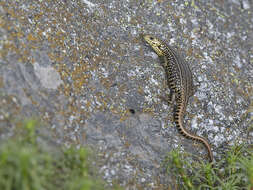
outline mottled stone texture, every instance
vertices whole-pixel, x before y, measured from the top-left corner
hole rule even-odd
[[[116,181],[128,189],[164,189],[170,185],[170,179],[162,168],[162,161],[169,151],[180,146],[182,150],[196,154],[206,159],[206,151],[203,146],[196,146],[193,142],[182,137],[177,131],[171,119],[172,106],[163,101],[169,91],[157,56],[144,43],[140,38],[141,33],[154,34],[178,49],[188,62],[194,74],[194,82],[197,87],[195,95],[190,100],[185,121],[186,126],[193,132],[208,138],[213,147],[216,159],[223,157],[228,147],[237,142],[253,143],[252,120],[253,100],[253,0],[213,1],[183,1],[149,0],[145,1],[127,0],[89,0],[56,1],[44,0],[39,1],[25,0],[1,0],[0,6],[0,138],[4,140],[11,136],[15,127],[24,118],[36,117],[40,119],[52,134],[50,139],[63,145],[92,146],[98,153],[98,165],[101,173],[109,183]]]

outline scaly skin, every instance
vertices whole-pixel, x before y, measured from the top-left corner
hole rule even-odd
[[[195,135],[188,131],[183,125],[183,121],[189,97],[194,94],[193,85],[192,74],[190,69],[187,63],[170,47],[165,43],[157,38],[151,35],[143,35],[143,39],[148,43],[160,58],[163,67],[165,71],[168,84],[172,94],[175,96],[175,102],[176,102],[174,114],[174,119],[177,127],[181,133],[183,135],[188,138],[199,141],[205,145],[207,149],[209,154],[210,162],[214,161],[213,160],[213,155],[210,144],[208,142],[205,138]]]

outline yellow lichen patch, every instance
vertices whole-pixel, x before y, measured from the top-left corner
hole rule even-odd
[[[193,55],[193,49],[191,48],[189,48],[186,53],[186,55],[190,57],[191,56]]]
[[[37,41],[36,37],[34,36],[30,33],[27,35],[27,40],[32,41]]]
[[[66,37],[66,33],[65,33],[62,31],[57,31],[54,36],[53,38],[54,42],[55,40],[59,46],[64,47],[64,41]]]
[[[14,48],[15,47],[14,44],[7,41],[8,42],[5,42],[3,43],[3,47],[0,52],[0,56],[2,60],[7,54],[9,50]]]
[[[153,115],[154,115],[155,111],[154,105],[153,107],[147,107],[143,109],[143,113],[147,113]]]
[[[109,78],[103,78],[101,77],[100,81],[103,86],[107,89],[109,89],[112,85],[112,81],[114,81]]]
[[[54,52],[49,52],[48,54],[49,58],[55,62],[60,63],[62,63],[63,59],[64,61],[65,55],[63,53],[57,52],[58,53]]]
[[[75,63],[80,61],[79,53],[80,55],[79,49],[78,51],[75,47],[71,47],[72,51],[71,52],[71,56],[69,57],[70,61]]]
[[[89,72],[87,63],[81,63],[76,65],[71,73],[71,75],[74,85],[74,90],[78,93],[80,92],[83,86],[88,84],[89,80],[89,79],[91,76]]]
[[[128,112],[129,114],[128,110],[123,110],[121,114],[120,121],[122,122],[126,120],[129,116]]]
[[[39,13],[34,15],[34,20],[36,21],[40,20],[43,15],[43,12],[39,12]]]
[[[3,78],[4,77],[0,76],[0,88],[3,88],[4,87],[4,83]]]
[[[109,108],[111,113],[115,114],[119,114],[120,112],[118,108],[114,106],[110,106],[110,108]]]

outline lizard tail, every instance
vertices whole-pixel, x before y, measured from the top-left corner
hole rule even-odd
[[[213,155],[210,144],[208,143],[207,139],[206,139],[203,137],[198,136],[193,134],[186,129],[184,128],[183,121],[183,116],[182,111],[181,109],[177,109],[175,113],[175,115],[174,117],[176,125],[180,133],[187,138],[191,138],[190,139],[198,141],[205,145],[208,151],[208,155],[209,155],[210,162],[213,162]]]

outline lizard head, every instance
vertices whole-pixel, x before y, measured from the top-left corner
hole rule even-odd
[[[145,35],[144,33],[143,37],[144,41],[146,41],[152,48],[156,53],[159,56],[164,56],[164,51],[166,48],[163,42],[155,37],[151,35]]]

